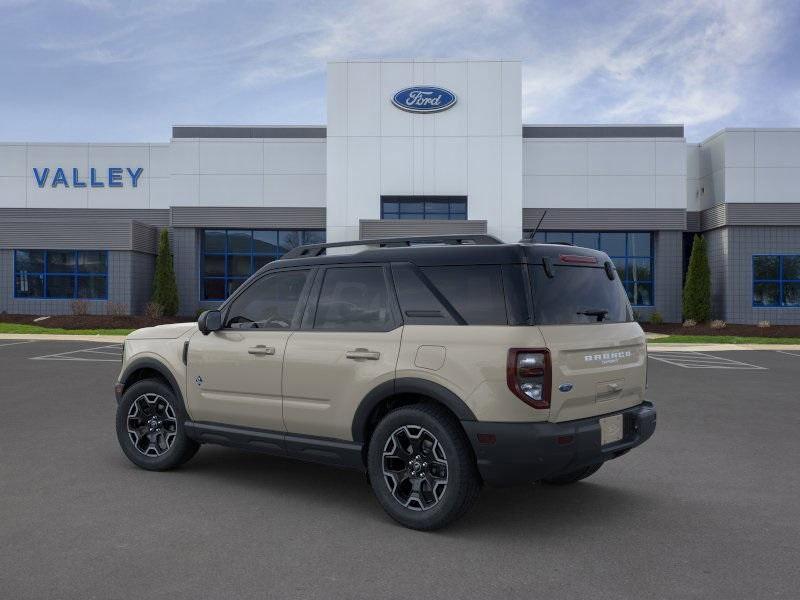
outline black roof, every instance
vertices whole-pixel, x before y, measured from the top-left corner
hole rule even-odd
[[[594,260],[596,265],[600,267],[610,258],[601,251],[571,245],[536,243],[525,241],[514,243],[503,243],[496,239],[492,242],[488,242],[484,239],[479,243],[464,243],[454,244],[446,242],[439,245],[428,244],[420,245],[390,245],[386,247],[371,246],[375,241],[364,240],[347,243],[348,246],[365,248],[359,251],[292,258],[291,255],[302,255],[302,249],[295,249],[286,257],[268,264],[263,269],[268,270],[290,266],[309,266],[338,264],[402,262],[410,262],[420,266],[443,266],[501,264],[541,264],[544,257],[548,257],[554,264],[571,263],[592,266],[591,262],[581,262],[575,259],[571,261],[569,257],[585,257]],[[401,241],[413,240],[421,238],[409,238]],[[319,250],[321,245],[317,245],[313,250]]]

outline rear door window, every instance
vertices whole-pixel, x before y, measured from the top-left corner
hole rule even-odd
[[[618,278],[609,279],[604,268],[566,265],[552,266],[553,278],[546,276],[543,265],[532,265],[531,268],[535,322],[539,325],[556,325],[633,322],[633,314],[626,293]]]
[[[421,271],[456,310],[468,325],[508,325],[508,319],[500,265],[469,265],[467,266],[449,266],[421,267]]]
[[[325,272],[315,315],[313,328],[320,330],[360,331],[387,331],[393,329],[394,321],[390,307],[386,277],[383,266],[347,267],[328,268]]]

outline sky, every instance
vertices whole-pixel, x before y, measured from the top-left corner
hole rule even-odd
[[[0,0],[0,141],[49,142],[167,142],[174,124],[325,124],[325,61],[346,58],[509,58],[522,60],[523,124],[684,123],[688,141],[701,141],[723,127],[800,127],[800,0],[697,0],[617,1],[411,0],[348,2],[169,0],[86,0],[60,1]]]

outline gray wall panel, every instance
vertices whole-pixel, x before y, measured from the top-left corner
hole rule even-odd
[[[113,221],[134,220],[155,226],[164,227],[169,224],[169,209],[115,209],[55,208],[0,208],[0,223],[6,220],[34,220],[38,221],[47,220],[73,220],[96,221],[109,220]]]
[[[221,138],[250,138],[315,139],[326,138],[326,126],[264,126],[260,127],[246,126],[172,126],[172,138],[194,138],[198,139]]]
[[[421,235],[466,234],[485,234],[487,230],[487,221],[477,220],[456,221],[448,220],[360,220],[360,228],[359,239],[372,239],[384,237],[399,237]]]
[[[158,232],[157,228],[134,220],[131,224],[131,247],[134,251],[154,254],[157,252]]]
[[[187,207],[172,207],[171,212],[171,226],[177,228],[191,227],[272,228],[315,228],[324,229],[326,225],[326,209],[321,207]]]
[[[545,210],[548,210],[541,226],[542,230],[675,230],[682,231],[686,229],[686,211],[682,209],[593,209],[523,208],[523,230],[530,230],[535,228]]]
[[[698,211],[687,211],[686,218],[687,216],[686,230],[689,232],[697,232],[701,231],[701,213]]]
[[[70,220],[7,220],[0,221],[0,248],[13,249],[81,249],[128,250],[132,249],[132,221],[88,221],[76,219]]]
[[[618,125],[584,126],[540,125],[523,125],[523,138],[654,138],[684,138],[684,125]]]

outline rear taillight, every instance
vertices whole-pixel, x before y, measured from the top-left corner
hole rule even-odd
[[[531,406],[538,409],[546,409],[550,407],[551,368],[549,353],[546,349],[526,349],[514,348],[509,350],[507,364],[507,383],[510,390],[520,399]]]

